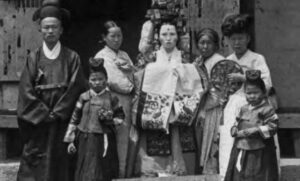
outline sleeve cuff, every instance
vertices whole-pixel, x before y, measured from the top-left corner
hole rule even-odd
[[[259,128],[260,132],[264,139],[265,138],[266,140],[266,138],[270,138],[271,136],[268,126],[259,126]]]
[[[76,126],[72,124],[69,124],[69,125],[64,138],[63,141],[69,143],[74,142],[75,138],[75,136]]]

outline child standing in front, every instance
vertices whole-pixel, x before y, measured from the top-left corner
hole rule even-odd
[[[75,181],[108,181],[118,177],[118,158],[115,133],[115,125],[121,125],[125,116],[122,108],[118,106],[118,101],[117,97],[113,97],[107,87],[107,73],[103,65],[103,59],[95,59],[91,58],[90,61],[89,90],[80,95],[69,124],[64,140],[64,142],[70,143],[67,150],[70,155],[77,151],[77,159],[75,175]]]
[[[246,73],[246,81],[244,85],[244,91],[246,96],[247,104],[241,107],[235,123],[231,130],[231,135],[235,138],[235,142],[231,154],[225,178],[225,181],[278,181],[278,168],[276,154],[276,150],[273,137],[276,133],[278,125],[278,118],[273,108],[266,98],[266,87],[263,80],[261,79],[259,70],[248,70]]]

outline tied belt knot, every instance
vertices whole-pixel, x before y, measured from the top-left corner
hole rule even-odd
[[[63,89],[67,88],[67,84],[65,83],[56,83],[58,84],[53,84],[39,85],[35,86],[35,90],[39,93],[42,91],[50,90],[55,89]]]

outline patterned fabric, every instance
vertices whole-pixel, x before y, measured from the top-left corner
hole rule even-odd
[[[182,152],[192,152],[196,151],[196,146],[194,133],[194,129],[192,127],[188,126],[179,126],[179,131],[180,141],[182,149]]]
[[[147,94],[145,100],[141,118],[143,122],[155,122],[157,126],[153,128],[159,127],[161,130],[161,125],[168,133],[168,125],[178,122],[182,124],[189,125],[191,124],[192,118],[195,113],[197,105],[204,91],[204,87],[203,82],[197,70],[193,64],[181,64],[181,52],[175,48],[170,54],[166,53],[164,49],[160,49],[157,53],[157,61],[148,65],[145,70],[142,88],[142,91]],[[170,110],[174,106],[174,111]]]
[[[151,132],[147,132],[146,142],[147,144],[147,154],[150,156],[163,156],[170,155],[171,153],[171,135],[169,134],[167,134],[161,131],[153,131]]]
[[[193,120],[191,119],[193,118],[197,107],[200,101],[200,96],[199,94],[189,95],[184,95],[176,93],[175,97],[174,106],[176,108],[175,110],[175,114],[178,115],[177,119],[172,123],[174,124],[187,125],[191,125]]]
[[[228,74],[235,73],[242,73],[243,75],[243,71],[239,64],[233,61],[229,60],[222,60],[215,64],[212,69],[210,74],[212,86],[222,93],[225,97],[227,97],[231,94],[232,94],[241,88],[242,84],[242,82],[233,82],[229,81],[228,76]]]
[[[144,107],[142,114],[141,123],[141,125],[143,129],[156,130],[162,130],[165,128],[165,124],[164,120],[167,120],[169,116],[171,109],[172,99],[170,96],[164,95],[160,95],[148,93],[145,100],[143,107]]]

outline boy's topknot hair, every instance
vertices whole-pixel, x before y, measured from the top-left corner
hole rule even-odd
[[[105,76],[107,79],[107,72],[104,66],[104,59],[102,58],[95,58],[91,57],[89,60],[90,73],[102,72]]]
[[[264,93],[266,93],[266,87],[264,82],[261,77],[261,71],[259,70],[247,70],[246,73],[246,77],[245,88],[248,85],[255,85],[259,87],[263,92]]]

